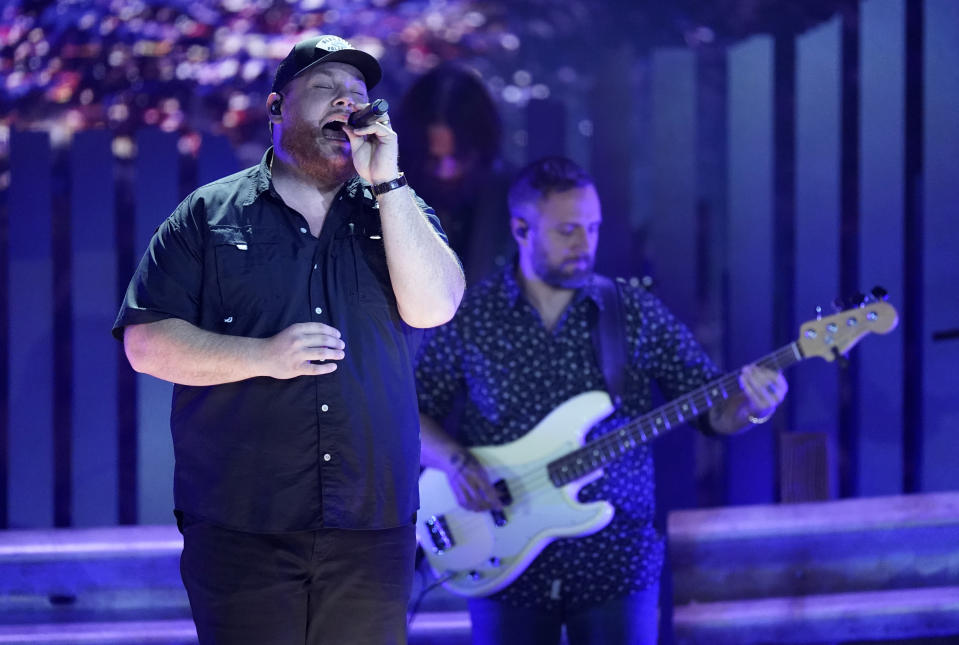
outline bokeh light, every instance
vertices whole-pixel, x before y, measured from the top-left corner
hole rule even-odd
[[[678,0],[672,3],[646,3],[629,0],[527,0],[521,3],[497,0],[7,0],[0,12],[0,128],[59,128],[69,133],[83,128],[110,127],[120,136],[130,136],[146,124],[185,135],[193,131],[225,134],[238,143],[264,136],[264,104],[274,68],[297,40],[321,33],[335,33],[381,60],[386,74],[379,93],[397,99],[414,77],[447,60],[457,60],[478,70],[504,110],[519,109],[532,99],[583,96],[596,72],[613,63],[608,55],[623,44],[640,51],[661,44],[684,47],[717,46],[786,19],[798,29],[830,14],[839,0],[809,0],[801,6],[770,0]]]

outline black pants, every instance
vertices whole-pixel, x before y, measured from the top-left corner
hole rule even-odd
[[[406,610],[412,582],[415,539],[413,526],[373,531],[351,531],[334,529],[282,534],[252,534],[224,529],[205,522],[187,518],[183,523],[184,545],[180,566],[201,645],[404,645],[406,641]]]
[[[562,627],[566,626],[567,642],[572,645],[656,645],[658,637],[658,605],[659,589],[658,585],[653,588],[610,600],[603,604],[585,609],[549,612],[543,610],[515,608],[487,598],[475,598],[468,601],[472,625],[472,644],[477,645],[558,645],[561,641]]]

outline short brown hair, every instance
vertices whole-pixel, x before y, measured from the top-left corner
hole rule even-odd
[[[524,206],[533,204],[553,193],[595,185],[593,178],[580,166],[568,158],[557,156],[552,156],[535,161],[523,168],[511,184],[508,194],[508,203],[510,214],[515,217],[520,217],[519,212]]]

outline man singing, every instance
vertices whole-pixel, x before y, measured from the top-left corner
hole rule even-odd
[[[369,103],[368,92],[383,75],[377,60],[334,35],[300,41],[279,65],[266,105],[274,142],[258,165],[193,191],[158,229],[130,284],[113,330],[135,370],[175,383],[171,419],[175,453],[175,511],[184,539],[181,569],[201,644],[406,643],[405,610],[411,585],[419,455],[418,421],[412,367],[421,329],[445,323],[454,315],[464,289],[463,273],[432,210],[413,193],[399,169],[397,136],[385,114],[366,126],[350,127],[348,117]]]

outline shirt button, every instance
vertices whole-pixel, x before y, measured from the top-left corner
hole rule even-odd
[[[323,455],[323,457],[324,461],[329,462],[331,459],[331,455],[328,453],[327,453]]]
[[[317,315],[322,314],[322,308],[320,307],[316,307],[315,310],[314,310]]]
[[[321,405],[321,411],[323,412],[327,412],[329,408],[330,407],[326,404],[322,404],[324,405]]]
[[[318,265],[316,264],[313,265],[313,270],[316,270],[318,267]]]
[[[306,234],[308,232],[306,228],[301,227],[300,229],[299,229],[301,233]]]

